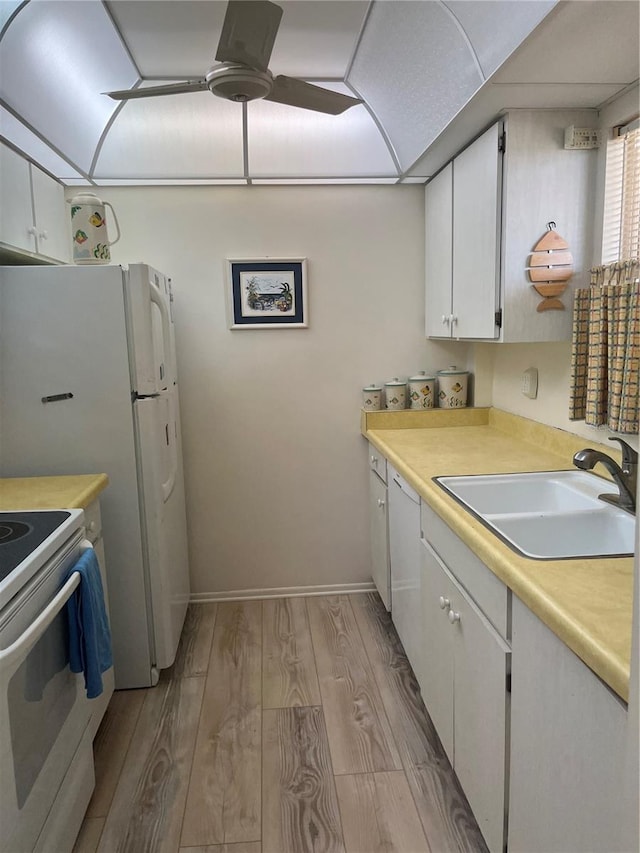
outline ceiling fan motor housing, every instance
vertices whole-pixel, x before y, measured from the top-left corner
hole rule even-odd
[[[260,71],[240,65],[224,64],[212,68],[207,74],[205,80],[210,91],[219,97],[236,102],[245,102],[266,97],[270,93],[273,86],[273,77],[269,71]]]

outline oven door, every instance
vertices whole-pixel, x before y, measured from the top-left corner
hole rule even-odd
[[[65,581],[68,572],[88,544],[78,532],[32,579],[29,583],[0,613],[0,796],[0,850],[4,853],[33,851],[45,824],[51,827],[56,851],[71,848],[93,789],[94,780],[90,739],[83,738],[90,716],[90,707],[85,696],[83,675],[70,672],[68,625],[65,605],[80,581],[79,574],[73,574]],[[56,825],[56,799],[62,791],[65,801],[76,800],[77,825],[64,830],[69,837],[63,840]],[[83,765],[83,772],[75,772],[86,791],[69,791],[69,779],[64,779],[72,763]]]

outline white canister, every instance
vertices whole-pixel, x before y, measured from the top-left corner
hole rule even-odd
[[[438,405],[442,408],[457,408],[466,407],[467,403],[467,399],[468,379],[469,373],[454,366],[450,366],[449,368],[437,371],[437,375],[439,388],[438,395]]]
[[[72,244],[73,262],[77,264],[107,264],[111,261],[110,248],[120,237],[120,231],[115,212],[109,202],[103,202],[95,194],[88,192],[82,192],[70,199]],[[109,241],[107,233],[105,210],[106,205],[111,209],[117,234],[115,240]]]
[[[396,377],[385,383],[385,392],[386,408],[389,410],[404,410],[406,406],[406,394],[407,388],[406,381]]]
[[[408,387],[409,409],[429,409],[434,407],[436,394],[436,382],[435,377],[427,374],[426,371],[422,371],[408,379]]]
[[[373,383],[372,384],[362,389],[363,399],[363,409],[366,411],[377,411],[381,409],[382,387]]]

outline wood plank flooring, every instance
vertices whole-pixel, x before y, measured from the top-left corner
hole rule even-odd
[[[190,605],[175,665],[163,673],[158,687],[115,693],[95,742],[96,788],[73,853],[320,853],[486,853],[485,843],[421,700],[418,686],[388,614],[376,594]]]

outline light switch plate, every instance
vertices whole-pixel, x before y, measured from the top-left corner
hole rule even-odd
[[[521,378],[521,390],[523,395],[531,399],[535,399],[537,396],[538,380],[538,370],[532,367],[524,371]]]

